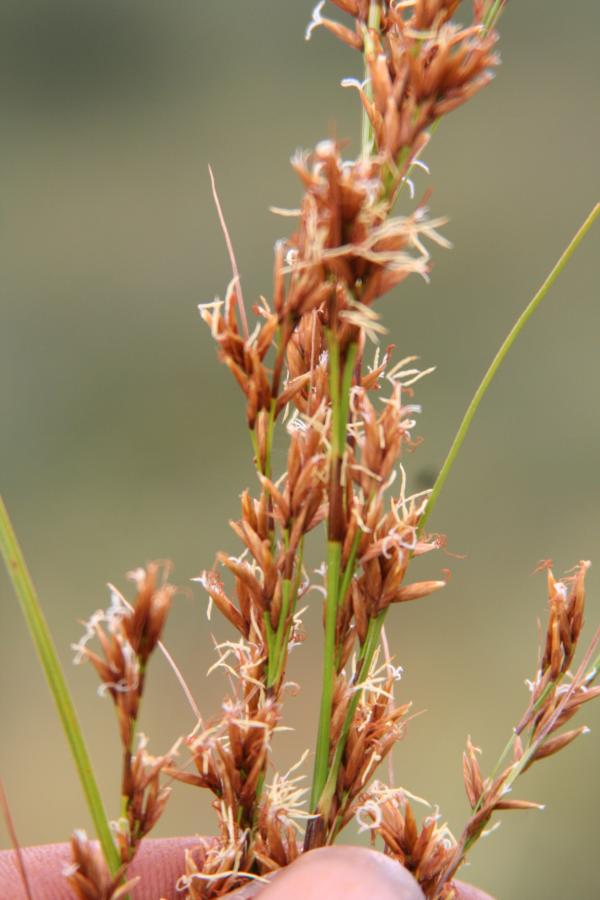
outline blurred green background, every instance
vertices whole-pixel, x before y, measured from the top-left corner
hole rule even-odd
[[[106,581],[126,586],[124,572],[152,558],[170,558],[182,586],[212,562],[216,550],[238,548],[226,521],[237,514],[239,491],[254,483],[241,397],[216,355],[195,306],[223,291],[231,275],[209,188],[207,163],[213,164],[248,298],[270,294],[273,242],[289,225],[268,213],[269,204],[296,206],[300,190],[287,161],[294,149],[331,135],[355,139],[360,126],[357,98],[338,81],[359,71],[358,58],[323,31],[303,42],[311,0],[235,2],[124,0],[4,0],[0,12],[0,85],[3,113],[1,211],[3,280],[0,339],[1,483],[65,664],[111,815],[117,815],[119,753],[112,707],[98,698],[92,670],[72,669],[69,645],[82,633],[77,621],[107,602]],[[585,557],[600,563],[598,289],[598,225],[517,344],[487,398],[430,524],[465,561],[439,556],[420,568],[424,574],[450,564],[454,575],[446,591],[418,604],[391,611],[389,641],[406,672],[399,694],[421,712],[394,758],[396,782],[434,801],[457,833],[466,818],[460,759],[467,733],[484,749],[483,768],[490,771],[528,697],[523,682],[535,666],[536,620],[545,610],[544,576],[529,577],[538,559],[551,556],[559,573]],[[432,177],[418,176],[418,191],[433,186],[432,212],[449,215],[453,252],[436,249],[432,285],[409,280],[380,306],[399,354],[415,353],[438,370],[418,387],[424,445],[407,462],[412,484],[421,488],[440,464],[469,397],[501,339],[598,197],[598,9],[592,0],[572,4],[511,3],[502,23],[502,65],[494,85],[444,123],[426,153]],[[548,803],[544,813],[505,813],[502,828],[475,850],[468,877],[502,898],[597,897],[598,728],[590,736],[527,775],[517,795]],[[91,827],[62,733],[4,571],[0,574],[2,654],[0,771],[22,843],[65,840],[74,826]],[[205,677],[213,656],[210,636],[229,632],[205,617],[206,600],[196,586],[177,601],[165,637],[206,715],[216,710],[227,684],[218,673]],[[297,729],[278,740],[276,765],[285,768],[315,741],[320,649],[319,602],[315,593],[306,620],[309,638],[292,659],[292,677],[302,681],[302,693],[288,702],[288,721]],[[193,725],[184,699],[162,659],[154,660],[142,726],[157,754]],[[207,796],[181,787],[161,823],[159,834],[206,832],[214,828]],[[595,569],[589,578],[588,637],[600,617]],[[583,721],[600,725],[600,710],[587,709]]]

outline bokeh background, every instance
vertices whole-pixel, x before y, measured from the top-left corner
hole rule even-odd
[[[1,483],[64,661],[111,815],[117,814],[119,756],[112,707],[97,697],[93,672],[71,667],[70,645],[82,631],[77,621],[107,602],[106,581],[126,587],[125,572],[151,558],[169,558],[181,585],[211,563],[218,548],[237,548],[226,521],[237,513],[239,492],[254,481],[241,397],[222,368],[195,305],[223,292],[231,274],[210,194],[206,164],[213,164],[248,298],[270,293],[273,242],[290,224],[269,214],[268,204],[296,206],[300,190],[287,161],[295,148],[335,134],[355,141],[360,122],[357,98],[339,87],[341,77],[358,73],[358,58],[323,31],[303,42],[311,0],[232,2],[128,0],[4,0],[0,10],[2,119],[2,279],[0,343]],[[450,565],[454,576],[444,593],[391,612],[388,631],[393,650],[406,672],[400,691],[421,712],[394,758],[395,781],[438,804],[457,833],[467,815],[459,761],[467,733],[484,749],[483,766],[491,769],[527,698],[523,681],[534,669],[538,618],[545,610],[545,577],[530,575],[539,558],[552,557],[559,572],[586,557],[600,562],[598,267],[600,233],[596,227],[521,338],[487,397],[431,522],[466,560],[437,558],[422,573]],[[426,485],[440,464],[468,399],[501,339],[598,197],[598,9],[593,0],[510,3],[502,25],[502,66],[493,85],[443,124],[427,152],[432,177],[419,176],[418,190],[433,186],[432,211],[452,217],[445,231],[456,245],[452,253],[436,249],[432,285],[409,280],[384,302],[391,342],[438,370],[418,388],[424,444],[407,462],[414,487]],[[592,735],[525,776],[518,795],[548,803],[544,813],[505,813],[502,828],[475,850],[468,877],[502,898],[597,897],[598,728]],[[74,826],[91,827],[62,733],[8,581],[1,574],[0,768],[22,843],[65,840]],[[211,635],[224,636],[228,630],[205,619],[206,600],[196,586],[175,603],[166,638],[205,714],[217,709],[226,684],[218,673],[205,677],[213,657]],[[315,741],[321,635],[318,595],[312,595],[305,646],[293,656],[292,671],[303,691],[288,702],[288,720],[296,730],[279,739],[276,762],[283,770]],[[167,665],[155,659],[142,723],[157,754],[194,723]],[[181,787],[161,823],[159,834],[209,832],[214,826],[206,796]],[[600,617],[597,572],[591,569],[588,637]],[[600,725],[600,710],[587,709],[585,722]]]

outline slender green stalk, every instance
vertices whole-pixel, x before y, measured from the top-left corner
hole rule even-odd
[[[343,456],[346,440],[346,433],[348,420],[350,400],[350,393],[352,382],[353,371],[357,353],[357,343],[351,343],[348,348],[342,376],[339,399],[339,408],[338,423],[339,433],[337,441],[339,449],[339,455]]]
[[[297,579],[285,578],[282,584],[282,597],[278,625],[276,631],[271,630],[273,637],[273,653],[269,652],[269,658],[267,662],[267,688],[271,688],[278,682],[285,657],[285,649],[287,645],[289,631],[286,626],[291,606],[294,602],[293,594]],[[284,532],[284,546],[287,553],[289,549],[289,532],[287,528]],[[302,552],[300,548],[299,553],[298,565],[301,566],[301,558]]]
[[[495,26],[504,8],[506,0],[491,0],[489,7],[484,17],[484,28],[488,31]]]
[[[476,412],[486,392],[512,345],[528,320],[544,298],[566,265],[575,250],[600,214],[600,203],[597,203],[579,229],[533,298],[518,319],[499,349],[468,407],[432,490],[426,509],[419,523],[418,531],[421,533],[455,461]],[[358,703],[360,694],[357,689],[348,706],[341,733],[336,746],[323,794],[324,799],[333,796],[344,749]],[[379,641],[387,610],[383,610],[376,618],[370,620],[365,641],[359,658],[360,666],[355,688],[365,682]]]
[[[271,454],[275,422],[276,400],[272,399],[269,411],[266,446],[266,453],[264,462],[260,459],[257,430],[257,425],[249,432],[255,459],[255,467],[259,473],[269,478],[271,477]]]
[[[597,203],[593,208],[568,245],[537,292],[517,320],[499,349],[476,391],[466,411],[434,485],[425,510],[419,524],[419,532],[423,529],[438,499],[447,477],[452,468],[478,408],[492,381],[516,339],[541,302],[545,297],[600,213],[600,203]]]
[[[339,769],[350,730],[360,698],[360,687],[366,680],[375,651],[378,645],[387,610],[385,610],[369,621],[366,637],[358,660],[359,666],[353,686],[354,692],[348,706],[340,734],[334,752],[326,783],[321,796],[322,802],[327,803],[332,799],[336,788]]]
[[[340,424],[341,420],[340,407],[340,385],[339,366],[340,362],[339,345],[333,334],[329,330],[327,334],[329,361],[329,377],[331,401],[332,412],[331,429],[331,452],[332,458],[340,457],[343,449],[340,443]]]
[[[275,638],[276,642],[274,660],[267,678],[267,688],[275,685],[280,681],[285,664],[291,626],[288,622],[293,615],[295,609],[301,577],[303,554],[303,538],[299,545],[296,562],[296,574],[293,579],[284,579],[282,589],[282,602],[277,630]]]
[[[338,606],[341,606],[345,598],[349,588],[354,571],[356,561],[356,557],[361,536],[361,531],[358,529],[352,544],[347,564],[344,570],[340,586],[338,602]]]
[[[51,635],[5,505],[0,496],[0,549],[44,671],[47,682],[54,699],[73,756],[92,820],[105,857],[111,871],[115,873],[120,867],[119,855],[112,838],[109,824],[92,768],[90,759]]]
[[[367,24],[367,28],[364,33],[364,65],[365,79],[369,78],[369,71],[367,61],[368,56],[374,52],[374,46],[369,31],[379,31],[381,20],[381,10],[379,0],[371,0],[370,4]],[[368,158],[371,154],[374,136],[371,123],[365,109],[362,109],[361,130],[361,150],[363,158]],[[369,97],[371,94],[371,90],[368,83],[364,89]]]
[[[321,799],[323,788],[327,779],[333,690],[336,670],[336,648],[335,644],[337,615],[340,599],[340,581],[343,585],[347,579],[341,574],[342,544],[337,540],[329,540],[327,560],[327,587],[323,677],[319,723],[315,756],[315,764],[311,795],[311,811],[315,810]],[[339,345],[331,331],[328,335],[330,392],[332,408],[331,437],[331,472],[342,458],[345,450],[352,375],[357,351],[357,344],[351,344],[348,348],[341,373]]]
[[[347,566],[340,583],[340,572],[342,549],[338,542],[328,542],[326,618],[323,681],[313,780],[311,791],[310,809],[314,811],[321,798],[328,775],[329,744],[334,677],[336,668],[335,651],[335,636],[338,606],[347,591],[353,573],[356,551]],[[328,334],[329,362],[332,408],[332,457],[341,457],[344,451],[352,374],[357,351],[355,343],[349,347],[341,385],[339,375],[339,345]],[[381,9],[379,0],[371,0],[367,24],[364,36],[364,60],[365,78],[368,78],[367,56],[375,49],[369,31],[379,31],[381,19]],[[362,113],[361,151],[363,158],[368,158],[371,152],[373,137],[372,127],[364,107]],[[368,84],[365,89],[370,92]]]
[[[275,659],[276,653],[276,633],[271,623],[269,612],[265,611],[263,615],[263,619],[265,626],[265,634],[267,642],[268,658],[268,664],[267,662],[268,671],[270,671],[271,661]]]
[[[341,557],[341,544],[336,541],[329,541],[327,559],[327,592],[322,691],[313,780],[310,807],[313,812],[321,798],[324,786],[327,779],[332,705],[335,668],[335,636],[337,616],[337,603]]]
[[[284,643],[284,632],[285,622],[288,616],[290,605],[290,599],[292,584],[291,579],[284,579],[282,583],[282,599],[278,625],[275,635],[275,650],[273,658],[269,660],[267,680],[267,687],[271,687],[277,682],[280,671],[280,664],[284,655],[283,651]]]

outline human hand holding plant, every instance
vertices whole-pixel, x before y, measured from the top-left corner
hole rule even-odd
[[[268,900],[361,900],[368,895],[383,900],[419,900],[424,897],[414,878],[403,868],[380,853],[363,848],[335,846],[302,857],[267,884],[254,882],[225,896],[239,900],[263,897]],[[135,900],[175,900],[179,896],[174,886],[184,871],[184,853],[197,847],[198,838],[183,838],[150,840],[144,843],[129,873],[131,877],[140,879],[135,891]],[[71,894],[65,883],[64,872],[70,861],[70,845],[64,844],[29,849],[22,852],[32,897],[69,898]],[[28,900],[19,871],[11,851],[0,852],[0,883],[7,896],[15,900]],[[459,885],[456,900],[489,900],[489,895],[466,885]]]

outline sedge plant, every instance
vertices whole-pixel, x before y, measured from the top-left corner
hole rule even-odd
[[[178,890],[194,900],[223,896],[252,879],[264,879],[312,849],[332,844],[354,819],[388,855],[412,871],[426,898],[451,899],[457,872],[498,811],[539,808],[513,791],[516,780],[531,766],[563,749],[587,729],[571,720],[597,695],[599,630],[579,660],[576,656],[584,619],[586,560],[560,579],[547,567],[548,621],[531,674],[528,701],[493,772],[481,773],[477,749],[469,738],[463,758],[464,783],[471,814],[457,837],[432,814],[418,821],[407,789],[386,785],[377,777],[381,764],[405,733],[409,703],[393,699],[398,673],[381,638],[387,615],[401,615],[401,606],[442,590],[446,579],[424,580],[418,576],[419,557],[438,551],[445,539],[429,530],[430,518],[478,407],[511,346],[600,213],[596,205],[504,341],[470,403],[432,489],[410,494],[404,459],[417,445],[418,381],[427,374],[412,357],[379,346],[385,331],[378,310],[380,298],[413,277],[429,278],[433,249],[448,248],[443,217],[432,217],[424,200],[414,202],[411,176],[441,120],[487,86],[499,61],[497,24],[504,7],[502,0],[475,0],[467,27],[453,21],[460,0],[331,0],[345,16],[343,22],[329,16],[322,1],[315,7],[306,37],[323,28],[363,57],[364,79],[343,82],[357,91],[362,109],[361,148],[356,159],[346,159],[337,140],[327,140],[291,159],[303,190],[294,232],[276,244],[272,293],[248,310],[211,171],[214,196],[230,253],[233,277],[223,299],[201,305],[200,313],[242,394],[257,483],[242,494],[240,516],[230,524],[238,547],[224,551],[197,579],[214,607],[231,625],[231,637],[217,646],[217,662],[230,676],[231,689],[216,716],[205,721],[197,710],[194,730],[157,757],[136,729],[151,655],[159,649],[174,590],[165,564],[151,563],[130,573],[136,592],[131,603],[114,587],[109,608],[93,614],[76,649],[76,662],[90,661],[115,707],[121,750],[121,793],[116,821],[108,823],[67,690],[34,589],[4,507],[0,511],[1,547],[62,718],[100,843],[77,831],[72,838],[73,865],[66,876],[76,896],[112,899],[129,893],[128,867],[165,807],[173,779],[212,794],[217,824],[214,837],[188,853]],[[272,773],[276,734],[282,726],[288,656],[303,641],[302,609],[311,590],[322,596],[324,633],[321,692],[309,791],[302,787],[304,757],[284,778]],[[307,571],[303,547],[313,532],[321,542],[323,563],[316,573]],[[287,441],[286,468],[276,472],[273,457],[274,441]]]

